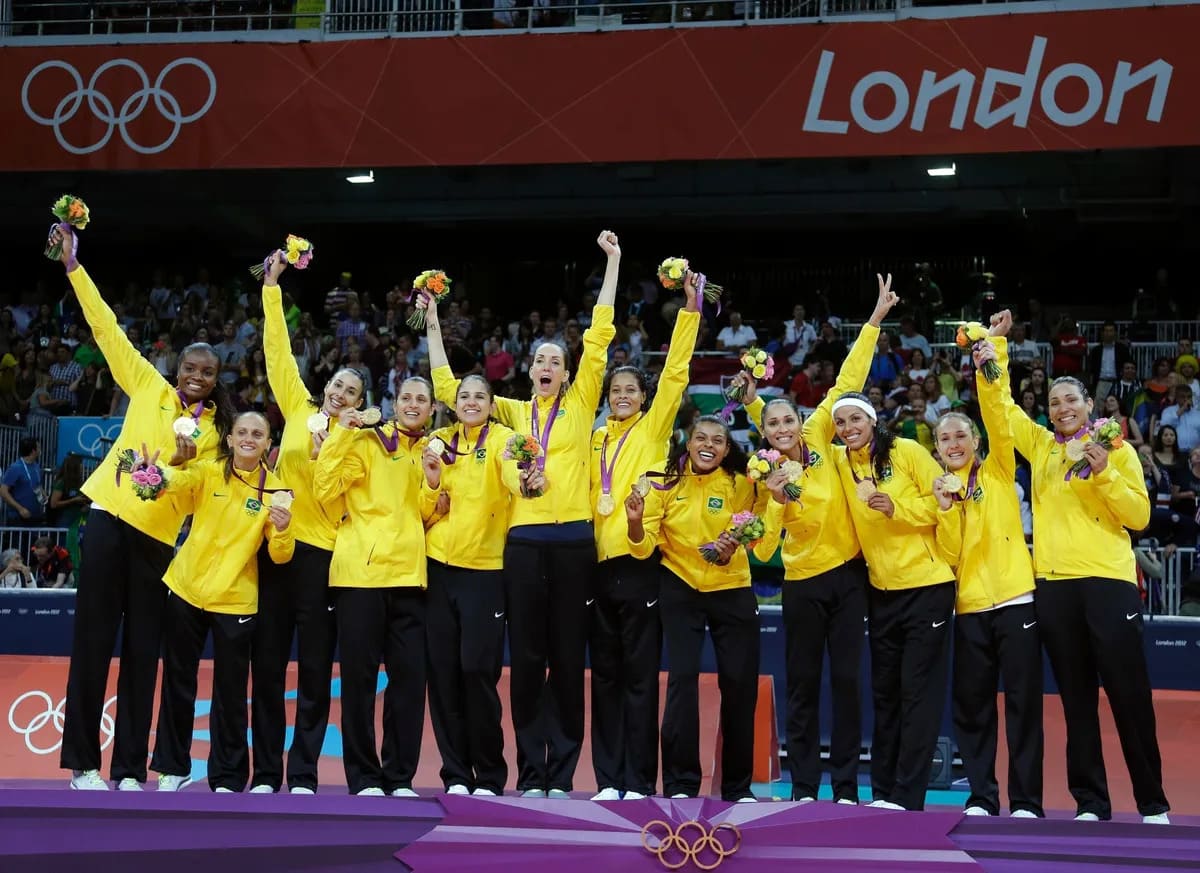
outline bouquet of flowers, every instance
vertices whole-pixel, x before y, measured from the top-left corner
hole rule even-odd
[[[742,353],[740,360],[743,370],[757,381],[773,378],[775,370],[772,356],[763,349],[751,346]],[[742,402],[745,392],[744,387],[735,383],[727,389],[726,395],[731,404],[735,405]],[[730,413],[733,408],[727,408]]]
[[[1065,479],[1070,480],[1073,476],[1082,479],[1087,479],[1092,471],[1089,463],[1083,452],[1088,441],[1096,442],[1109,452],[1119,448],[1124,442],[1119,421],[1109,418],[1096,419],[1085,433],[1077,436],[1067,443],[1066,452],[1068,458],[1075,462],[1067,472]]]
[[[519,469],[528,470],[541,454],[541,446],[534,437],[515,433],[507,441],[503,455],[504,460],[515,460]],[[539,489],[527,489],[523,488],[524,496],[531,497],[541,497],[543,492]]]
[[[765,535],[765,525],[761,517],[749,511],[741,511],[733,515],[728,533],[742,546],[753,548]],[[719,551],[715,542],[711,542],[698,548],[704,559],[710,563],[720,563]]]
[[[443,270],[431,269],[420,273],[413,281],[413,286],[409,301],[414,302],[420,298],[425,299],[426,307],[418,307],[406,323],[415,329],[424,329],[426,321],[426,308],[430,306],[435,306],[448,295],[452,281]]]
[[[130,475],[134,492],[143,501],[154,501],[167,486],[167,479],[162,469],[155,464],[151,464],[145,458],[140,458],[133,449],[125,449],[118,458],[118,479],[122,472]]]
[[[83,200],[70,194],[59,197],[52,206],[50,211],[60,222],[64,222],[77,230],[85,229],[90,220],[90,212]],[[62,252],[61,244],[53,243],[48,243],[44,251],[45,256],[52,260],[60,260]]]
[[[288,264],[300,270],[306,269],[309,265],[315,252],[315,248],[308,240],[293,234],[289,234],[285,244],[286,248],[281,250]],[[249,268],[251,273],[260,282],[268,269],[269,256],[262,264],[254,264]]]
[[[686,258],[669,257],[660,264],[657,271],[658,278],[663,287],[671,291],[679,291],[684,289],[687,275],[690,271],[689,262]],[[707,302],[719,304],[724,292],[723,287],[707,281],[706,277],[702,274],[697,274],[697,289]]]
[[[978,322],[961,323],[957,329],[955,342],[958,347],[965,349],[969,348],[977,352],[981,344],[987,342],[988,334],[988,329]],[[994,383],[1002,374],[997,362],[989,360],[985,362],[981,369],[982,374],[989,383]]]
[[[756,482],[766,478],[779,467],[781,453],[772,449],[760,449],[749,458],[746,473],[748,478]]]

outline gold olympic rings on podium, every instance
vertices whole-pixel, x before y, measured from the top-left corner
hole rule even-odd
[[[690,862],[698,869],[708,871],[716,869],[725,859],[738,851],[742,841],[741,831],[733,824],[725,821],[709,828],[697,820],[686,821],[676,827],[664,820],[653,820],[642,828],[642,845],[645,850],[655,855],[666,870],[678,870]],[[728,831],[732,836],[733,843],[727,847],[722,841],[721,831]],[[657,841],[656,845],[651,845],[651,840]]]

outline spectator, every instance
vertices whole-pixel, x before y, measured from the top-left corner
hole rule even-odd
[[[1172,509],[1173,476],[1157,462],[1153,453],[1145,446],[1138,450],[1147,491],[1151,501],[1151,515],[1146,529],[1142,532],[1143,536],[1158,539],[1164,546],[1168,556],[1181,546],[1194,546],[1196,541],[1196,523],[1191,516],[1182,514]]]
[[[1105,398],[1122,373],[1124,364],[1133,361],[1132,353],[1126,343],[1119,341],[1116,323],[1107,320],[1101,327],[1101,343],[1089,352],[1087,371],[1095,386],[1093,396],[1097,398]]]
[[[66,549],[53,543],[49,537],[42,536],[35,541],[33,549],[35,578],[38,588],[75,588],[74,566]]]
[[[831,322],[825,320],[821,326],[820,334],[817,342],[810,354],[825,362],[831,362],[834,369],[839,369],[842,363],[848,354],[848,348]]]
[[[1079,334],[1076,322],[1068,316],[1064,316],[1060,323],[1054,342],[1053,372],[1056,378],[1066,375],[1078,377],[1083,373],[1088,344],[1085,338]]]
[[[70,350],[65,346],[60,346],[56,353],[56,361],[49,369],[50,381],[49,386],[51,397],[59,403],[59,413],[69,414],[76,409],[78,400],[77,393],[83,374],[83,368],[71,358]]]
[[[927,262],[917,264],[916,290],[914,310],[914,316],[921,330],[932,331],[934,322],[942,310],[944,301],[940,287],[933,279],[931,273],[931,265]]]
[[[1188,465],[1178,469],[1172,479],[1172,507],[1177,511],[1189,517],[1198,518],[1198,498],[1200,498],[1200,446],[1190,452]]]
[[[236,340],[236,325],[230,320],[224,323],[222,341],[213,347],[220,361],[220,379],[228,386],[233,386],[241,374],[247,352],[246,347]]]
[[[345,311],[345,317],[338,322],[335,333],[338,351],[343,355],[348,354],[351,340],[361,347],[365,341],[368,325],[361,315],[361,308],[356,300],[351,300],[348,304]]]
[[[1160,427],[1174,427],[1177,437],[1176,444],[1178,450],[1187,453],[1200,444],[1200,411],[1193,406],[1194,395],[1191,386],[1181,383],[1175,390],[1175,405],[1164,409],[1160,421]]]
[[[324,310],[331,329],[335,328],[337,324],[345,314],[351,301],[357,301],[357,295],[350,286],[353,275],[349,272],[342,272],[340,276],[339,283],[325,295]]]
[[[1154,459],[1158,466],[1170,473],[1174,473],[1181,469],[1183,464],[1183,456],[1178,450],[1177,446],[1178,438],[1176,430],[1171,425],[1163,425],[1156,432],[1152,443]]]
[[[1128,406],[1115,395],[1110,393],[1103,399],[1102,415],[1120,423],[1123,438],[1137,449],[1144,443],[1143,435],[1137,422],[1128,415]]]
[[[1040,407],[1045,411],[1048,407],[1048,387],[1045,366],[1036,365],[1031,369],[1029,378],[1021,382],[1021,390],[1031,390],[1034,394]]]
[[[1156,359],[1153,366],[1153,372],[1151,378],[1145,382],[1144,387],[1151,401],[1156,404],[1161,405],[1165,402],[1171,389],[1172,362],[1166,357]]]
[[[917,396],[911,400],[909,404],[900,408],[894,417],[891,427],[892,431],[902,437],[919,442],[924,448],[932,454],[935,447],[932,431],[932,426],[928,419],[928,413],[926,401],[923,397]]]
[[[718,350],[737,351],[753,345],[757,342],[757,334],[752,328],[744,324],[740,312],[732,309],[729,314],[729,325],[722,329],[718,334],[716,342]]]
[[[1042,360],[1041,350],[1037,343],[1027,337],[1027,328],[1023,322],[1015,322],[1012,327],[1009,342],[1010,359],[1012,372],[1011,377],[1012,384],[1019,385],[1022,379],[1028,376],[1032,368]]]
[[[932,350],[926,337],[918,332],[915,320],[909,315],[900,320],[900,349],[905,350],[920,350],[926,360],[932,357]]]
[[[53,483],[50,501],[50,509],[55,513],[54,524],[58,527],[67,529],[66,546],[74,566],[80,566],[81,553],[80,549],[91,500],[81,490],[85,479],[81,456],[70,452],[66,457]]]
[[[487,350],[485,358],[485,376],[495,392],[498,390],[496,386],[502,387],[512,382],[515,376],[515,362],[512,356],[502,348],[498,339],[492,336],[487,343]]]
[[[1192,389],[1193,397],[1200,396],[1200,382],[1196,377],[1200,363],[1194,355],[1187,354],[1177,357],[1175,368],[1181,379],[1182,383],[1187,385]]]
[[[911,353],[907,370],[905,374],[910,382],[922,382],[931,372],[926,354],[919,348],[914,348]]]
[[[215,288],[210,281],[207,269],[201,268],[197,274],[197,281],[187,288],[184,297],[185,301],[192,299],[197,299],[206,305],[208,303],[215,298]]]
[[[789,393],[794,403],[801,408],[814,409],[818,406],[824,397],[827,389],[822,389],[817,382],[821,368],[821,362],[811,353],[804,363],[803,367],[794,377],[789,388]]]
[[[40,445],[37,439],[26,437],[19,444],[19,459],[8,468],[0,479],[0,497],[6,506],[7,525],[14,527],[35,527],[44,526],[46,501],[41,481],[42,471],[37,462],[40,456]]]
[[[1137,365],[1133,360],[1123,362],[1119,379],[1110,390],[1110,395],[1117,397],[1117,399],[1131,408],[1135,397],[1142,391],[1142,385],[1137,376]]]
[[[1038,424],[1049,429],[1049,422],[1045,412],[1045,408],[1039,403],[1036,392],[1031,388],[1026,388],[1021,392],[1020,403],[1021,408],[1027,416]]]
[[[943,393],[940,380],[936,376],[929,375],[923,383],[924,400],[927,407],[926,418],[931,425],[935,425],[942,414],[949,411],[952,405],[950,399]]]
[[[3,568],[0,572],[0,589],[14,589],[35,588],[36,584],[32,572],[22,559],[21,553],[16,549],[10,548],[0,554],[0,564]]]
[[[71,410],[70,402],[62,399],[56,399],[50,391],[51,377],[49,371],[38,369],[34,387],[28,398],[22,398],[22,402],[27,409],[30,417],[46,419],[58,414],[69,414]]]
[[[183,301],[183,295],[178,288],[167,287],[163,270],[155,270],[152,283],[153,287],[149,295],[149,303],[158,319],[167,322],[174,320]],[[182,285],[182,279],[178,279],[178,283]]]
[[[868,375],[868,384],[878,385],[886,391],[895,386],[904,370],[904,362],[900,355],[892,349],[890,335],[885,331],[881,331],[877,343],[876,349]]]
[[[785,324],[784,349],[789,355],[788,361],[793,368],[804,366],[810,352],[818,340],[818,334],[813,324],[806,319],[806,310],[804,304],[796,304],[793,309],[793,318]]]
[[[643,348],[650,338],[639,316],[631,313],[626,319],[626,323],[623,330],[618,330],[618,342],[627,348],[630,365],[644,369],[643,354]],[[568,342],[568,349],[572,354],[572,360],[579,360],[574,349],[570,348]]]

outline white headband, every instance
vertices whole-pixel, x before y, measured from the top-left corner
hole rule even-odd
[[[855,407],[860,409],[870,417],[872,421],[877,421],[877,412],[868,402],[858,397],[842,395],[834,404],[830,414],[836,414],[837,410],[842,407],[849,406]]]

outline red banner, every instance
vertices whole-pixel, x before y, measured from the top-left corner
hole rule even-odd
[[[7,48],[0,51],[0,99],[7,127],[0,143],[0,166],[12,170],[411,166],[646,161],[1059,150],[1200,145],[1199,6],[1166,7],[888,22],[322,42],[314,44],[176,44]]]

